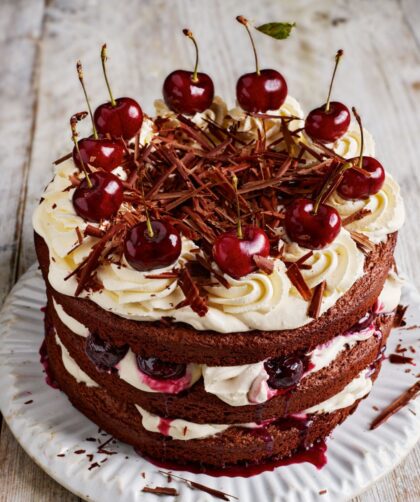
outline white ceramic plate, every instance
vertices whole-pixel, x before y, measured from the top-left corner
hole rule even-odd
[[[12,432],[31,458],[59,483],[83,499],[100,502],[147,502],[161,500],[154,495],[141,492],[143,486],[168,486],[165,478],[157,472],[157,468],[137,455],[130,446],[117,442],[108,444],[107,449],[118,453],[111,455],[97,453],[99,443],[109,439],[105,433],[100,434],[96,426],[70,405],[65,395],[47,385],[38,353],[43,337],[43,314],[41,310],[46,301],[43,282],[39,271],[33,266],[19,281],[5,303],[0,319],[0,408]],[[355,496],[396,466],[416,443],[420,435],[420,402],[412,402],[375,431],[369,431],[369,425],[377,413],[372,406],[382,409],[415,382],[420,366],[419,328],[395,330],[388,345],[388,351],[393,350],[400,339],[404,346],[416,346],[417,367],[391,364],[385,360],[380,376],[371,394],[359,407],[356,413],[337,429],[328,443],[328,464],[320,471],[310,464],[298,464],[284,467],[249,478],[214,477],[178,472],[179,475],[236,496],[242,502],[268,501],[277,502],[343,501]],[[402,303],[410,305],[407,316],[407,326],[420,325],[420,297],[413,286],[406,285]],[[177,488],[181,502],[208,502],[216,499],[211,496],[173,481],[170,486]],[[85,440],[94,437],[96,442]],[[89,469],[96,462],[100,465]],[[411,373],[404,372],[411,367]],[[94,454],[90,460],[87,454]]]

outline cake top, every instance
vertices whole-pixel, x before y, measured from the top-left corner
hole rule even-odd
[[[199,330],[207,329],[222,332],[292,329],[304,325],[325,312],[364,275],[365,256],[402,226],[405,213],[397,184],[374,157],[374,144],[355,108],[352,115],[344,104],[330,101],[331,87],[326,103],[305,116],[298,102],[288,94],[286,80],[275,70],[260,70],[256,58],[256,72],[242,76],[237,82],[238,107],[229,110],[221,98],[215,96],[212,81],[206,74],[195,72],[175,71],[166,78],[163,89],[164,101],[156,101],[156,117],[145,116],[139,104],[131,98],[113,98],[106,73],[106,45],[100,53],[111,100],[91,112],[93,136],[78,140],[77,122],[87,116],[87,111],[76,114],[70,119],[74,148],[72,154],[56,162],[56,173],[33,217],[34,229],[47,243],[50,255],[49,281],[54,289],[65,294],[86,297],[116,314],[142,321],[164,320],[187,323]],[[86,96],[82,67],[78,62],[78,74]],[[343,52],[337,51],[334,74]],[[190,31],[185,30],[185,34],[195,42]],[[250,33],[247,20],[240,19]]]

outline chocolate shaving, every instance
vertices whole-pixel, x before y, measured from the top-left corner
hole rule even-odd
[[[274,270],[274,261],[269,258],[258,255],[254,255],[253,258],[254,261],[259,270],[260,270],[268,275],[272,274]]]
[[[53,162],[54,165],[58,165],[67,160],[71,158],[72,156],[72,152],[69,153],[61,157]]]
[[[404,306],[400,304],[397,307],[395,314],[394,313],[393,326],[395,328],[404,327],[406,323],[404,319],[408,306]]]
[[[408,389],[400,396],[395,400],[386,408],[381,412],[379,416],[375,418],[370,427],[370,430],[374,430],[387,421],[389,418],[400,410],[420,393],[420,381],[418,381]]]
[[[185,483],[189,487],[209,494],[217,498],[228,502],[232,499],[239,500],[238,497],[231,495],[207,486],[187,479],[169,472],[159,470],[158,472],[168,478],[174,478],[179,480]]]
[[[354,222],[364,218],[366,216],[372,213],[371,212],[371,211],[367,209],[363,208],[358,211],[350,215],[344,219],[342,221],[342,226],[346,226]]]
[[[304,300],[309,301],[311,298],[311,291],[304,279],[296,263],[291,263],[287,268],[286,272],[290,280]]]
[[[75,230],[76,230],[76,232],[78,240],[79,245],[81,245],[83,242],[83,236],[81,232],[79,227],[77,226]]]
[[[177,271],[174,271],[170,272],[164,272],[160,274],[154,274],[146,275],[145,277],[149,279],[173,279],[177,278],[179,274],[178,273]]]
[[[375,249],[375,245],[368,239],[368,237],[363,234],[359,232],[354,231],[350,231],[350,234],[352,238],[356,243],[357,247],[361,249],[365,254],[369,254],[371,252]]]
[[[175,488],[169,487],[156,487],[152,488],[147,486],[142,489],[142,492],[147,493],[158,495],[174,496],[178,496],[178,492]]]
[[[99,238],[103,237],[104,233],[104,231],[90,224],[88,224],[85,229],[84,231],[84,235],[86,236],[90,236],[94,237]]]
[[[312,297],[311,302],[308,309],[308,316],[312,318],[317,319],[320,314],[323,296],[324,291],[326,286],[326,281],[324,280],[315,287]]]
[[[208,310],[206,297],[201,294],[199,288],[196,284],[192,278],[188,268],[183,268],[180,273],[178,283],[185,296],[185,300],[176,306],[176,308],[181,308],[185,306],[189,305],[194,312],[195,312],[201,317],[205,316]]]
[[[415,365],[412,357],[404,356],[400,354],[390,354],[389,357],[389,362],[393,364],[411,364]]]

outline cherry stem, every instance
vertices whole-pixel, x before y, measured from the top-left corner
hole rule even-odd
[[[341,49],[337,51],[335,58],[335,65],[330,84],[326,103],[325,108],[325,112],[329,113],[330,107],[330,99],[337,69],[341,58],[345,52]]]
[[[355,107],[352,107],[352,111],[355,117],[359,127],[361,138],[360,153],[359,158],[358,165],[360,169],[363,169],[363,161],[364,141],[364,135],[362,123],[361,118],[358,113]]]
[[[143,183],[143,179],[141,179],[140,183],[143,202],[144,208],[145,209],[146,221],[147,231],[150,238],[154,238],[154,232],[152,227],[150,218],[145,199],[145,196]]]
[[[107,45],[103,44],[101,51],[101,59],[103,72],[110,98],[111,105],[114,107],[116,106],[116,102],[113,96],[112,92],[107,75],[106,67],[107,55]]]
[[[257,76],[258,75],[260,75],[260,71],[259,66],[258,57],[254,41],[251,32],[249,28],[249,23],[247,19],[242,16],[238,16],[237,15],[236,20],[243,25],[244,25],[248,33],[252,46],[254,54],[256,69]]]
[[[82,169],[85,175],[87,183],[89,188],[92,188],[92,184],[88,173],[80,152],[78,141],[77,122],[85,118],[89,114],[86,112],[81,112],[74,115],[70,118],[70,123],[72,134],[72,139],[74,143],[80,162],[82,166]]]
[[[198,73],[199,55],[199,51],[197,43],[192,33],[189,29],[183,29],[183,34],[190,39],[193,43],[195,48],[196,56],[194,69],[192,79],[193,83],[198,81]]]
[[[85,86],[84,82],[83,71],[82,65],[80,60],[78,60],[76,66],[79,80],[81,84],[84,94],[88,109],[92,124],[94,138],[98,140],[98,135],[97,130],[95,125],[91,108],[90,103]]]
[[[239,202],[238,191],[238,179],[237,177],[233,172],[232,177],[233,185],[235,193],[236,204],[237,210],[237,235],[239,239],[243,239],[242,225],[241,222],[241,215]]]

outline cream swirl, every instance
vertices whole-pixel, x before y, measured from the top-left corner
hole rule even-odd
[[[325,280],[326,283],[324,297],[321,308],[321,312],[325,312],[329,308],[364,274],[364,255],[357,247],[350,235],[348,231],[343,228],[333,242],[324,248],[319,250],[314,250],[312,254],[304,263],[311,267],[301,271],[304,278],[309,287],[313,288]],[[309,250],[300,246],[296,243],[287,243],[285,246],[285,256],[286,260],[294,262],[298,260],[306,254]]]
[[[357,122],[352,121],[350,124],[348,129],[345,134],[334,142],[326,145],[328,147],[334,150],[339,155],[347,159],[359,156],[361,147],[361,136],[359,127]],[[375,156],[375,144],[372,135],[364,127],[363,129],[364,141],[363,154],[367,156]],[[316,150],[319,151],[319,149],[315,143],[309,138],[307,134],[302,134],[303,141]]]
[[[400,229],[404,222],[405,216],[405,210],[403,201],[400,192],[400,188],[391,175],[387,172],[384,184],[380,190],[375,194],[363,200],[348,200],[344,199],[335,191],[329,199],[327,203],[336,208],[342,218],[345,218],[363,209],[370,211],[367,215],[362,218],[347,225],[346,228],[360,232],[366,235],[372,242],[377,243],[386,241],[387,235]]]
[[[196,113],[189,119],[200,127],[206,128],[208,124],[207,124],[206,120],[210,120],[220,125],[223,125],[227,112],[227,107],[224,101],[219,96],[215,96],[212,103],[209,108],[204,111],[205,112]],[[171,120],[175,123],[177,122],[176,113],[169,109],[163,100],[155,100],[154,105],[157,116]]]
[[[248,114],[241,108],[237,107],[229,110],[229,115],[236,123],[237,130],[240,132],[249,133],[254,139],[258,139],[258,134],[264,132],[269,143],[272,143],[282,137],[281,126],[281,120],[277,118],[263,120]],[[270,110],[265,113],[270,115],[295,118],[288,123],[289,130],[294,131],[303,127],[303,121],[304,113],[298,101],[289,94],[282,106],[277,110]],[[229,118],[227,122],[229,123]]]

